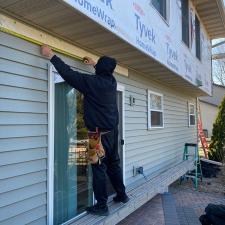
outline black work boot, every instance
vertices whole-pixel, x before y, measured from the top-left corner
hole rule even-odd
[[[113,201],[119,203],[117,202],[127,203],[129,201],[129,197],[127,195],[121,196],[123,197],[116,195],[118,196],[113,197]]]
[[[101,216],[107,216],[109,215],[109,211],[107,206],[100,206],[97,204],[93,206],[91,206],[86,208],[86,211],[91,214]]]

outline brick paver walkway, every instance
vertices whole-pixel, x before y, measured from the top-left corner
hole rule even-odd
[[[158,195],[155,197],[150,201],[141,207],[118,224],[119,225],[165,225],[164,218],[164,214],[162,204],[161,196],[159,195]]]
[[[198,219],[200,215],[204,214],[204,210],[206,206],[210,203],[217,204],[225,204],[225,196],[220,194],[216,194],[200,192],[189,189],[171,188],[170,191],[173,195],[174,198],[176,202],[176,205],[178,217],[180,221],[180,225],[199,225],[200,223]]]
[[[177,187],[176,188],[172,187],[170,190],[171,195],[173,199],[171,202],[176,209],[177,216],[180,225],[201,225],[198,219],[200,215],[204,214],[204,210],[206,206],[210,203],[219,204],[225,204],[225,197],[224,195],[200,192],[189,189],[184,189]],[[167,225],[171,224],[172,218],[168,216],[168,209],[171,211],[168,204],[162,204],[162,195],[158,195],[130,215],[117,225]]]

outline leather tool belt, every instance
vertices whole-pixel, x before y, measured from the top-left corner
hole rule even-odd
[[[87,155],[89,163],[94,164],[101,164],[102,160],[105,156],[105,151],[102,144],[101,140],[101,136],[105,134],[110,132],[111,131],[102,132],[101,133],[97,127],[96,130],[97,131],[88,131],[88,137],[89,141],[88,142]]]

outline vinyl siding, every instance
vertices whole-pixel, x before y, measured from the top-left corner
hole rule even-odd
[[[195,98],[192,98],[168,87],[161,83],[156,82],[133,71],[129,71],[129,79],[122,76],[117,75],[117,80],[125,86],[125,167],[126,185],[131,188],[144,180],[142,176],[140,175],[133,177],[133,167],[143,166],[145,174],[151,178],[157,175],[181,161],[185,142],[197,142],[197,132],[196,127],[188,127],[188,102],[196,103]],[[164,110],[164,128],[153,128],[149,130],[147,128],[148,115],[147,108],[147,89],[158,93],[163,94]],[[130,106],[130,96],[135,97],[135,105]]]
[[[49,61],[40,56],[40,47],[28,42],[4,33],[0,32],[0,109],[0,206],[0,225],[28,224],[33,225],[42,225],[47,224],[47,170],[48,124],[48,65]],[[92,68],[74,60],[60,55],[65,62],[81,72],[93,72]]]
[[[48,98],[47,65],[48,61],[39,55],[39,47],[30,43],[0,32],[0,123],[0,217],[0,224],[3,225],[25,224],[35,222],[44,225],[46,221],[47,212],[46,208],[47,194],[47,153],[48,117],[47,112]]]
[[[47,180],[48,114],[48,88],[47,65],[48,61],[39,55],[39,47],[30,43],[0,32],[0,125],[0,225],[13,224],[22,224],[43,225],[47,223]],[[116,75],[117,80],[125,86],[125,167],[126,185],[130,188],[135,185],[139,185],[144,179],[140,176],[133,177],[133,166],[143,166],[146,175],[152,177],[157,175],[181,161],[185,142],[196,142],[197,138],[196,127],[188,127],[188,102],[195,103],[195,99],[181,93],[168,87],[163,84],[152,81],[150,77],[145,77],[129,70],[129,77]],[[164,98],[164,128],[147,130],[147,89],[163,94]],[[85,65],[68,58],[63,57],[66,62],[82,72],[93,71]],[[129,102],[130,94],[136,99],[135,106],[130,106]]]

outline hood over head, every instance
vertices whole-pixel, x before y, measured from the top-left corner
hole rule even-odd
[[[115,68],[117,63],[115,59],[107,56],[104,56],[100,57],[96,65],[95,64],[95,69],[96,71],[95,70],[96,75],[112,75],[113,72]]]

